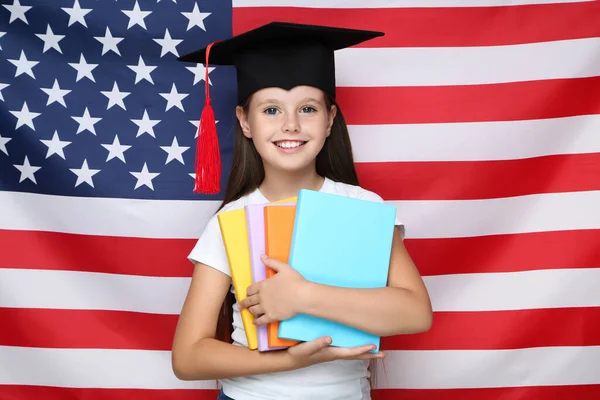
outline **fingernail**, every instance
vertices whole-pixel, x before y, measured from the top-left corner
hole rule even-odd
[[[262,259],[266,259],[268,257],[264,254],[261,254],[260,258]]]

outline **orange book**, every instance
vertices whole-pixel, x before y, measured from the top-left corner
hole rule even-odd
[[[282,262],[288,263],[289,254],[294,225],[296,206],[279,206],[275,207],[269,206],[264,206],[265,226],[265,245],[266,255],[274,258]],[[277,346],[293,346],[299,342],[294,340],[282,339],[278,337],[279,321],[273,321],[268,324],[268,345],[272,347]],[[268,266],[265,273],[267,278],[274,276],[276,272]]]

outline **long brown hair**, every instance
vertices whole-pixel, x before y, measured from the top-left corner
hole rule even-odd
[[[351,143],[347,126],[341,110],[333,98],[325,93],[326,110],[330,110],[332,105],[336,105],[337,111],[331,129],[331,133],[326,139],[323,147],[316,157],[316,173],[335,181],[353,185],[360,185],[355,167]],[[258,188],[265,176],[262,160],[252,141],[243,134],[238,120],[235,126],[232,162],[223,201],[217,211],[221,210],[227,204],[234,201]],[[216,339],[230,343],[233,319],[232,310],[235,299],[233,293],[228,292],[221,309],[218,320]],[[240,105],[247,114],[251,98],[251,96]],[[375,366],[371,363],[371,369]]]

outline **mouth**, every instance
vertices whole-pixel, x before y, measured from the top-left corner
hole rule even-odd
[[[274,145],[281,149],[288,150],[298,149],[307,143],[307,141],[289,140],[280,140],[282,141],[277,141],[273,142]]]

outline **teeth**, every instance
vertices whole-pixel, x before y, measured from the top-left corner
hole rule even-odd
[[[275,144],[279,147],[284,148],[293,148],[298,147],[304,143],[305,142],[289,141],[286,141],[282,142],[278,142]]]

